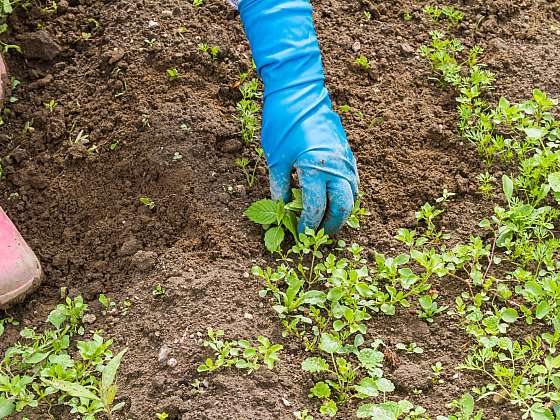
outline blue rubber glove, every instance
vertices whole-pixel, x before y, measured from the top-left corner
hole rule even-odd
[[[324,84],[324,75],[319,47],[312,19],[312,8],[308,0],[242,0],[238,7],[258,72],[265,86],[263,114],[262,142],[269,168],[272,199],[290,201],[292,168],[296,169],[303,196],[303,210],[298,229],[324,227],[326,233],[332,234],[339,230],[351,213],[358,190],[358,177],[355,159],[350,148],[339,117],[332,109],[331,101]]]

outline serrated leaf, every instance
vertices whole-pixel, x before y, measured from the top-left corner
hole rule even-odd
[[[323,404],[320,408],[320,413],[330,417],[334,417],[336,415],[337,411],[337,406],[335,402],[331,400],[329,400]]]
[[[360,363],[365,369],[370,370],[375,368],[379,366],[383,362],[384,356],[382,352],[375,350],[371,348],[366,348],[359,351],[358,355],[358,359]]]
[[[254,202],[249,208],[245,209],[244,215],[254,222],[258,224],[264,225],[268,225],[272,224],[276,222],[277,212],[277,204],[273,201],[269,199],[265,199]]]
[[[397,417],[391,412],[380,406],[376,404],[362,404],[358,409],[356,413],[358,418],[369,418],[377,420],[397,420]]]
[[[271,228],[266,231],[264,240],[266,248],[271,252],[276,252],[279,248],[285,236],[284,230],[281,226],[277,226]]]
[[[377,397],[379,394],[379,390],[377,384],[377,380],[373,378],[367,377],[362,379],[359,384],[354,387],[356,391],[364,396],[371,397]]]
[[[295,214],[291,211],[287,211],[284,215],[282,222],[283,224],[293,236],[296,241],[298,238],[297,222],[297,218]]]
[[[318,381],[310,391],[312,396],[314,396],[320,399],[325,398],[329,398],[331,394],[331,390],[328,384],[322,381],[319,382]]]
[[[121,363],[121,359],[128,349],[124,349],[110,360],[107,364],[103,370],[101,383],[102,389],[107,390],[114,382],[117,371]]]
[[[12,401],[8,400],[3,397],[0,397],[0,419],[8,418],[15,410],[15,405]]]
[[[312,373],[327,371],[329,367],[328,363],[322,358],[318,357],[309,357],[303,361],[301,366],[302,370]]]

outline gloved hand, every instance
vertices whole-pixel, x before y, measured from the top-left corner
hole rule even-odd
[[[291,176],[292,168],[296,169],[303,196],[303,210],[298,230],[303,231],[305,227],[316,229],[323,225],[326,233],[333,234],[340,228],[351,213],[358,190],[358,177],[355,159],[350,148],[339,117],[332,109],[332,104],[324,84],[324,76],[319,47],[312,19],[312,8],[308,0],[241,0],[239,10],[258,71],[265,87],[264,96],[262,135],[262,144],[269,168],[272,199],[290,201]]]

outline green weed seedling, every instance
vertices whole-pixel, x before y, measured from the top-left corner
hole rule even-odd
[[[478,410],[475,415],[475,404],[473,396],[470,394],[465,394],[458,400],[454,400],[449,406],[449,408],[459,410],[452,415],[448,416],[438,416],[436,420],[482,420],[484,415],[482,410]]]
[[[197,8],[202,6],[203,4],[203,0],[193,0],[193,6]]]
[[[159,412],[161,413],[156,413],[155,416],[157,420],[167,420],[169,418],[169,414],[166,412]]]
[[[370,11],[364,11],[363,14],[364,18],[368,21],[370,21],[372,17],[372,15]]]
[[[363,70],[365,71],[369,71],[371,68],[370,63],[367,57],[363,55],[361,55],[355,59],[354,64],[355,64]]]
[[[139,201],[146,207],[151,210],[152,210],[155,208],[156,204],[152,199],[146,196],[143,196],[139,198]]]
[[[433,323],[435,316],[445,311],[449,307],[445,306],[439,306],[436,301],[437,297],[437,294],[432,296],[430,295],[426,295],[419,297],[418,301],[420,305],[420,307],[417,313],[420,319],[424,319],[429,323]]]
[[[23,340],[5,350],[0,365],[0,414],[4,417],[8,417],[25,409],[34,409],[43,405],[48,411],[54,405],[65,405],[70,407],[70,412],[87,420],[94,420],[99,413],[105,413],[109,419],[124,406],[124,402],[115,404],[115,399],[118,389],[115,381],[117,372],[126,349],[114,356],[110,349],[113,340],[105,340],[96,333],[90,340],[75,340],[75,335],[84,335],[84,329],[80,322],[88,307],[79,296],[74,299],[66,298],[65,304],[60,304],[47,316],[50,327],[40,334],[34,329],[27,327],[19,332]]]
[[[464,13],[458,10],[451,6],[445,6],[441,7],[428,5],[423,8],[424,13],[425,13],[431,17],[433,21],[438,22],[443,18],[447,19],[449,22],[449,27],[457,27],[461,23],[465,16]]]
[[[156,283],[153,288],[152,293],[152,295],[156,298],[158,298],[163,296],[167,293],[166,292],[164,288],[160,283]]]
[[[445,382],[442,378],[441,380],[441,375],[443,371],[443,364],[439,361],[432,365],[431,364],[431,368],[433,372],[432,382],[439,384],[443,384]]]
[[[212,372],[218,369],[223,368],[235,367],[239,369],[247,370],[250,373],[260,368],[262,364],[266,365],[268,369],[273,370],[279,359],[279,352],[282,350],[283,346],[279,344],[272,344],[269,339],[263,336],[258,336],[257,345],[246,339],[236,340],[223,340],[224,330],[215,330],[208,328],[208,339],[204,341],[203,346],[211,349],[214,353],[214,358],[207,358],[204,363],[197,368],[198,372]]]
[[[177,80],[180,76],[178,69],[173,67],[174,68],[168,68],[166,71],[166,76],[167,76],[169,80]]]
[[[51,99],[51,100],[43,102],[43,106],[48,110],[51,112],[53,112],[56,107],[58,106],[58,102],[54,99]]]
[[[19,326],[19,322],[12,317],[9,316],[1,319],[0,320],[0,338],[4,333],[5,329],[5,325]]]
[[[255,148],[257,157],[254,161],[251,169],[250,167],[250,163],[249,159],[245,158],[240,158],[236,159],[235,164],[240,168],[241,168],[246,177],[247,183],[250,189],[254,186],[256,179],[256,171],[260,163],[264,156],[264,150],[259,147]]]
[[[408,345],[404,343],[397,343],[395,347],[399,350],[404,351],[405,351],[410,354],[422,354],[424,350],[415,343],[416,342],[412,342],[408,344]]]
[[[293,413],[296,420],[314,420],[314,416],[310,415],[308,410],[306,409],[302,409],[304,410],[300,410],[296,411]]]
[[[201,43],[197,45],[197,50],[204,53],[208,54],[212,61],[216,61],[219,57],[220,52],[219,47],[216,46],[212,47],[205,43]]]
[[[102,305],[103,311],[102,311],[104,315],[116,308],[116,303],[106,296],[105,294],[101,293],[98,297],[98,299],[101,305]]]
[[[239,90],[243,98],[237,103],[236,108],[238,114],[237,118],[241,124],[241,137],[246,144],[250,144],[255,139],[258,129],[258,115],[260,111],[260,107],[259,102],[262,97],[262,86],[257,78],[248,79],[248,73],[243,73],[240,77],[240,86]]]

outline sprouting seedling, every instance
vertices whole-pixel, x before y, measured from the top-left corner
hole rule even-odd
[[[370,19],[371,21],[372,15],[370,11],[369,11],[364,11],[363,14],[365,19],[369,21]]]
[[[151,48],[156,44],[157,40],[156,38],[149,38],[151,39],[146,38],[144,41],[150,49]]]
[[[423,353],[424,350],[420,347],[414,342],[412,342],[408,344],[409,345],[402,343],[397,343],[395,347],[399,350],[405,351],[410,354],[419,354]]]
[[[179,72],[177,68],[168,68],[166,71],[166,73],[167,77],[171,80],[175,80],[179,78],[180,76]]]
[[[207,43],[201,43],[197,45],[197,50],[204,53],[208,54],[213,61],[217,60],[220,52],[219,47],[215,46],[214,47],[210,47]]]
[[[201,7],[203,4],[203,0],[193,0],[193,6],[197,7]]]
[[[156,283],[154,286],[152,293],[154,297],[158,298],[159,297],[164,296],[166,292],[164,288],[160,283]]]
[[[90,139],[89,134],[85,133],[84,130],[80,130],[74,140],[75,145],[76,144],[85,145],[89,143]]]
[[[404,11],[403,12],[403,20],[407,22],[411,21],[413,17],[412,13],[410,11],[406,10]]]
[[[177,151],[176,152],[175,151],[172,159],[175,161],[178,161],[182,159],[183,157],[181,153]]]
[[[258,146],[255,150],[257,154],[257,158],[255,159],[252,169],[250,166],[250,160],[244,157],[236,159],[235,163],[243,172],[245,174],[248,186],[251,188],[253,187],[256,179],[256,170],[264,155],[263,149]]]
[[[58,102],[54,99],[51,99],[48,101],[43,102],[43,106],[48,110],[51,112],[53,112],[56,107],[58,106]]]
[[[169,418],[169,414],[166,412],[161,412],[159,413],[155,413],[156,419],[159,420],[167,420]]]
[[[152,199],[146,196],[143,196],[139,198],[139,201],[145,206],[151,210],[155,208],[156,204]]]
[[[438,295],[431,296],[426,294],[425,296],[421,296],[418,300],[420,305],[420,309],[417,312],[420,319],[424,319],[429,323],[433,323],[435,316],[445,311],[449,307],[445,306],[439,306],[436,300]]]
[[[115,140],[111,142],[110,146],[110,150],[113,151],[117,149],[119,144],[119,141],[117,140]]]
[[[363,70],[368,71],[370,70],[370,65],[369,61],[367,57],[363,55],[360,55],[360,56],[356,58],[354,63],[363,69]]]
[[[491,174],[487,171],[484,173],[479,174],[476,178],[480,183],[479,189],[482,193],[482,195],[486,198],[490,198],[492,195],[494,188],[492,184],[492,178]]]
[[[435,22],[438,22],[442,15],[442,9],[441,9],[437,6],[426,5],[423,9],[424,13],[428,14]]]
[[[339,111],[342,113],[347,113],[351,111],[352,109],[349,104],[339,105]]]

